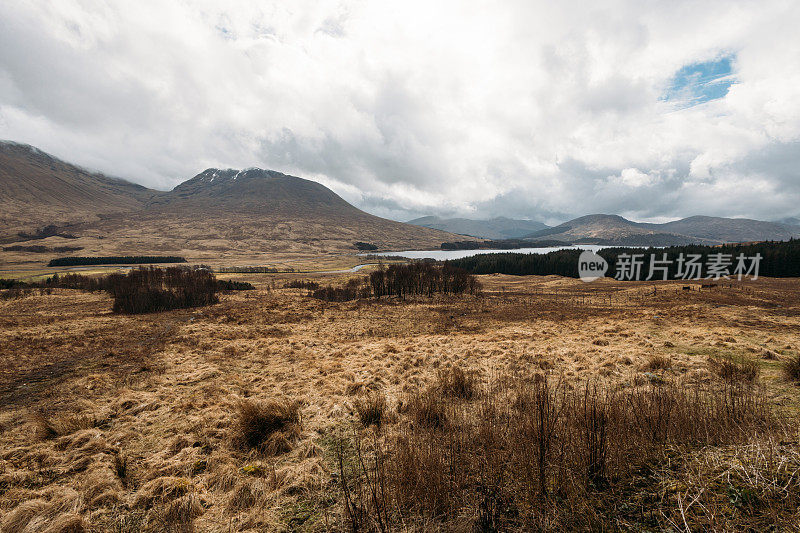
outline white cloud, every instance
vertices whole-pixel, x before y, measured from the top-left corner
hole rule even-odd
[[[319,179],[359,206],[401,218],[431,212],[554,217],[605,211],[644,218],[707,214],[773,218],[798,214],[800,181],[791,152],[800,139],[800,5],[783,2],[614,2],[591,6],[583,2],[407,2],[391,4],[358,1],[284,2],[129,2],[14,0],[0,4],[0,138],[28,142],[68,160],[151,186],[168,188],[210,166],[239,167],[260,166]],[[733,56],[736,82],[725,97],[679,111],[659,98],[681,66]]]
[[[634,188],[642,187],[654,184],[655,177],[644,173],[634,168],[628,168],[622,170],[621,174],[612,178],[612,183],[626,186]]]

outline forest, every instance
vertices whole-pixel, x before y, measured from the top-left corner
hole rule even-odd
[[[645,279],[650,273],[651,262],[654,258],[657,266],[666,266],[667,279],[687,279],[687,262],[701,265],[700,277],[709,277],[708,265],[712,263],[722,264],[729,276],[734,276],[740,255],[744,259],[746,270],[752,266],[752,258],[760,256],[758,263],[758,275],[770,277],[800,277],[800,240],[793,239],[788,241],[714,246],[692,245],[657,248],[618,247],[602,249],[597,253],[609,263],[608,277],[614,277],[621,258],[637,256],[642,262],[640,279]],[[540,254],[506,253],[482,254],[448,261],[447,263],[476,275],[496,273],[515,275],[559,275],[569,277],[578,277],[578,265],[581,249],[572,249]],[[652,279],[663,279],[663,271],[657,270]]]
[[[117,256],[95,257],[81,257],[75,256],[71,257],[54,258],[48,264],[49,267],[63,266],[81,266],[104,265],[127,264],[144,264],[167,263],[187,263],[186,258],[175,256]]]

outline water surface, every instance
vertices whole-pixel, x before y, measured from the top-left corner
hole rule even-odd
[[[428,258],[438,260],[447,260],[464,258],[480,254],[505,253],[544,254],[554,251],[574,249],[583,250],[591,250],[595,252],[608,247],[597,245],[576,245],[572,246],[549,247],[535,248],[505,249],[452,250],[414,250],[372,253],[359,255],[398,256],[413,259],[419,259]]]

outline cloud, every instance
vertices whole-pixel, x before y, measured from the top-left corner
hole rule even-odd
[[[265,167],[320,180],[353,203],[378,214],[404,219],[418,215],[519,216],[552,220],[597,211],[653,220],[701,213],[772,218],[797,215],[800,195],[796,150],[800,137],[800,6],[778,1],[647,2],[617,1],[588,7],[584,2],[487,2],[478,0],[384,4],[345,0],[281,2],[122,2],[33,0],[0,4],[0,137],[33,144],[69,161],[158,188],[169,188],[208,167]]]

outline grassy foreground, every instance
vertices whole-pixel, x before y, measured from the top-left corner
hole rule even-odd
[[[0,302],[0,531],[309,531],[484,530],[755,530],[791,528],[798,521],[800,454],[797,429],[797,371],[800,287],[796,279],[765,279],[706,290],[683,290],[681,285],[604,281],[592,284],[556,277],[481,276],[482,296],[391,299],[330,303],[308,298],[305,290],[281,288],[289,277],[236,275],[259,290],[222,295],[219,305],[133,317],[112,314],[109,296],[63,289]],[[348,276],[315,278],[318,282],[342,283]]]

